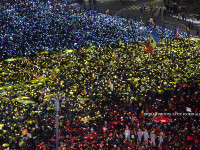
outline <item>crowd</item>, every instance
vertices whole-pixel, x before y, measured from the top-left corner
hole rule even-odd
[[[171,115],[171,120],[166,122],[157,122],[155,116],[145,115],[147,113],[183,113],[189,108],[194,113],[200,113],[198,104],[200,95],[199,90],[199,52],[198,43],[190,39],[172,40],[168,50],[160,41],[151,55],[146,51],[142,50],[146,43],[140,41],[134,44],[125,46],[123,44],[118,48],[106,47],[102,46],[98,47],[81,48],[76,50],[68,50],[52,53],[46,52],[38,53],[37,57],[9,59],[1,62],[1,106],[3,111],[1,111],[1,141],[0,145],[7,143],[11,149],[33,148],[34,149],[51,149],[55,148],[55,125],[54,100],[56,97],[55,93],[58,89],[58,93],[60,102],[59,121],[59,130],[60,142],[59,146],[68,149],[145,149],[159,147],[163,149],[179,148],[186,149],[198,147],[199,127],[199,116],[175,116]],[[28,134],[21,134],[26,129]]]
[[[0,50],[2,60],[6,58],[21,56],[29,56],[45,50],[50,51],[63,50],[67,48],[72,49],[85,47],[103,45],[101,46],[112,45],[117,45],[121,40],[124,44],[135,42],[139,40],[148,40],[152,26],[147,26],[142,22],[124,18],[120,18],[119,16],[114,16],[99,13],[99,10],[90,8],[81,8],[82,6],[72,4],[70,5],[65,3],[49,1],[25,1],[21,0],[14,3],[8,2],[2,4],[0,9],[1,13],[0,15],[1,23],[0,27],[1,31],[0,38],[1,43]],[[162,38],[175,37],[173,32],[167,29],[163,29],[159,27],[155,28]],[[186,36],[180,32],[179,37]]]
[[[105,14],[101,14],[91,10],[82,10],[73,6],[69,6],[57,4],[54,9],[52,4],[46,1],[38,3],[21,1],[21,3],[15,3],[5,8],[1,6],[1,19],[3,19],[1,27],[1,35],[2,43],[1,48],[0,79],[0,104],[1,108],[0,115],[0,149],[42,149],[47,149],[51,150],[55,148],[55,100],[59,99],[59,149],[66,149],[88,150],[97,149],[136,149],[140,150],[149,149],[199,149],[200,128],[199,124],[200,108],[199,102],[200,92],[199,43],[197,38],[186,37],[181,33],[176,38],[173,31],[156,27],[161,39],[151,53],[144,50],[146,44],[153,27],[130,19],[115,17]],[[5,59],[12,56],[16,58]],[[23,55],[28,57],[19,57]]]

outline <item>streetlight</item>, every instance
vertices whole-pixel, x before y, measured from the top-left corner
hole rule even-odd
[[[163,21],[163,0],[161,0],[161,21]]]
[[[58,86],[57,88],[57,95],[56,93],[57,96],[55,100],[55,104],[56,118],[56,150],[58,150],[58,145],[59,141],[58,130],[59,128],[58,123],[59,117],[58,113],[59,109],[59,105],[58,92]]]

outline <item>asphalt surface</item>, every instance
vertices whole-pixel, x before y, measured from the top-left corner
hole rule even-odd
[[[177,18],[175,18],[176,16],[173,17],[168,14],[167,15],[163,17],[163,21],[161,21],[160,11],[161,5],[161,0],[152,0],[153,9],[152,12],[149,6],[149,0],[124,0],[124,3],[120,2],[120,0],[97,0],[97,6],[100,10],[100,12],[104,13],[106,9],[109,9],[113,16],[118,14],[118,13],[122,16],[123,13],[127,18],[129,14],[132,20],[133,19],[137,18],[139,20],[140,20],[141,12],[140,14],[141,5],[142,3],[146,3],[146,9],[142,11],[142,21],[146,23],[148,19],[149,18],[153,16],[153,18],[157,21],[157,25],[162,26],[165,24],[167,29],[174,30],[175,25],[176,26],[179,28],[179,32],[185,32],[184,28],[185,24],[185,21],[183,20],[179,20],[179,22]],[[196,34],[196,30],[199,29],[200,31],[200,24],[194,24],[194,28],[190,30],[190,34],[191,34],[195,36]],[[88,9],[91,5],[93,9],[95,7],[91,4],[89,4],[88,0],[86,0],[86,4]],[[164,9],[166,8],[164,7],[163,7]]]

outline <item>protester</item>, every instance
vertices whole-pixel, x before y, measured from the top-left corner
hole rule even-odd
[[[130,130],[127,125],[125,132],[125,140],[130,141]]]
[[[26,8],[28,4],[24,2],[21,6],[23,10],[16,7],[16,13],[3,10],[1,16],[5,21],[2,26],[2,33],[3,45],[2,49],[7,48],[11,49],[17,47],[16,51],[3,51],[1,56],[0,69],[0,105],[2,110],[0,114],[0,149],[8,147],[12,149],[55,149],[56,134],[55,121],[55,100],[59,100],[59,148],[72,149],[148,149],[148,140],[150,130],[151,146],[163,148],[169,146],[169,149],[177,149],[181,147],[187,149],[191,147],[198,149],[198,139],[200,135],[199,116],[178,116],[172,114],[176,112],[182,113],[187,112],[200,113],[199,99],[200,95],[199,86],[199,42],[194,38],[183,38],[181,34],[175,39],[173,32],[166,29],[163,33],[163,29],[157,26],[155,30],[161,35],[161,39],[156,45],[151,54],[144,48],[153,29],[151,25],[145,26],[140,22],[112,16],[105,14],[97,14],[93,11],[85,12],[81,10],[76,12],[76,7],[70,6],[71,10],[62,9],[58,13],[52,14],[52,4],[44,5],[48,3],[34,4],[36,8],[28,13]],[[11,19],[13,14],[17,16],[16,24],[6,22]],[[130,140],[129,130],[134,131],[135,139]],[[171,113],[166,115],[157,117],[151,113]],[[12,29],[13,25],[19,25],[18,29]],[[49,16],[49,20],[45,20],[45,15]],[[10,45],[10,41],[14,41],[14,46]],[[155,142],[159,136],[159,145]],[[26,57],[20,57],[24,52]],[[55,32],[58,37],[54,37]]]
[[[144,140],[146,144],[147,146],[148,144],[148,142],[149,134],[147,130],[148,129],[145,129],[144,134]]]

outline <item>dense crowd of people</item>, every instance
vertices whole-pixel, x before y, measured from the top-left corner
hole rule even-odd
[[[102,45],[102,46],[111,45],[117,45],[121,40],[124,44],[135,42],[139,40],[148,40],[152,26],[147,26],[143,22],[135,21],[131,19],[121,18],[118,16],[113,17],[112,15],[98,13],[98,10],[86,9],[85,10],[78,5],[67,5],[66,3],[46,1],[15,1],[15,3],[6,3],[1,6],[1,12],[0,16],[1,22],[1,33],[0,37],[1,45],[0,49],[1,53],[1,59],[20,56],[29,56],[45,50],[52,51],[69,48],[73,49],[77,48]],[[161,36],[161,38],[175,37],[173,32],[167,29],[163,29],[158,26],[156,29]],[[179,37],[186,36],[180,32]]]
[[[43,149],[53,150],[56,146],[55,109],[55,100],[59,99],[59,149],[66,149],[89,150],[96,149],[121,150],[132,149],[140,150],[153,149],[192,149],[196,150],[200,148],[199,142],[200,132],[199,120],[200,112],[199,100],[200,96],[199,39],[190,37],[186,38],[181,32],[176,38],[174,32],[157,26],[155,30],[159,33],[161,39],[153,50],[151,54],[144,49],[153,27],[130,19],[115,17],[90,10],[82,10],[77,7],[61,5],[57,3],[54,9],[52,3],[45,1],[38,3],[21,1],[1,8],[1,19],[3,19],[1,26],[1,35],[2,43],[1,48],[0,77],[0,104],[1,108],[0,115],[0,149]]]
[[[199,64],[199,50],[196,42],[189,42],[189,39],[171,41],[173,46],[169,52],[164,46],[160,44],[150,56],[148,52],[143,50],[145,43],[141,42],[127,46],[122,45],[118,48],[104,47],[91,47],[87,49],[68,50],[55,53],[41,52],[35,58],[8,59],[1,63],[1,88],[2,92],[1,105],[3,111],[1,111],[1,123],[3,127],[1,131],[1,145],[8,143],[12,149],[21,147],[38,149],[42,148],[53,149],[55,146],[55,119],[54,106],[55,92],[58,90],[60,102],[59,121],[59,126],[60,146],[66,147],[66,149],[125,149],[129,148],[142,149],[153,148],[153,146],[167,149],[183,147],[182,149],[191,147],[195,150],[198,145],[195,138],[199,137],[199,116],[172,116],[173,112],[184,113],[188,107],[194,113],[199,113],[199,67],[194,64]],[[157,113],[171,113],[171,120],[164,122],[157,122],[155,116],[145,115],[147,113]],[[128,136],[125,142],[125,129],[130,130],[131,137]],[[31,136],[21,134],[25,128]],[[32,104],[27,103],[31,100]],[[141,114],[142,110],[146,113]],[[191,140],[187,139],[192,136]]]

